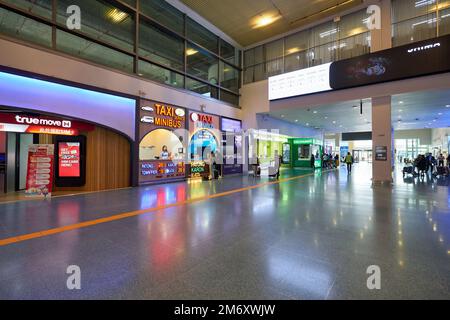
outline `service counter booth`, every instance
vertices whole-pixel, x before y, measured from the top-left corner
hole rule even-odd
[[[314,168],[321,168],[322,166],[323,145],[322,141],[312,138],[290,138],[289,143],[291,151],[291,167],[312,168],[311,161],[313,155],[314,157]]]
[[[274,161],[276,153],[277,154],[282,157],[282,166],[289,166],[291,161],[290,156],[290,152],[289,137],[278,133],[266,130],[249,130],[249,153],[250,163],[255,162],[256,158],[259,165],[266,166],[270,165]]]
[[[153,101],[145,100],[141,100],[140,105],[140,124],[139,163],[139,183],[144,184],[185,179],[186,175],[185,167],[186,149],[184,142],[186,140],[185,133],[185,122],[186,112],[184,108],[168,105]]]
[[[220,147],[221,136],[220,127],[220,120],[218,116],[190,111],[189,114],[189,145],[188,149],[189,154],[188,158],[189,162],[187,165],[187,174],[189,178],[196,179],[202,179],[206,180],[210,178],[212,174],[211,169],[211,159],[213,152],[217,158],[221,156]]]

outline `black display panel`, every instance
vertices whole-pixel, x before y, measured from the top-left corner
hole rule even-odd
[[[440,37],[418,42],[373,53],[349,59],[333,62],[330,67],[330,86],[334,89],[342,89],[397,80],[446,72],[450,72],[450,35]]]
[[[55,185],[58,187],[81,187],[85,185],[86,181],[86,136],[56,136],[54,141],[55,143]]]
[[[353,132],[349,133],[342,133],[342,141],[359,141],[372,140],[372,132]]]

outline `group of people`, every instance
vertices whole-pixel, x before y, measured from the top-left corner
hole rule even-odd
[[[426,154],[428,155],[419,154],[417,158],[414,160],[413,165],[415,171],[416,169],[418,174],[422,173],[422,174],[430,172],[431,174],[435,173],[449,175],[450,159],[450,155],[445,158],[442,152],[437,158],[430,153]]]
[[[325,153],[324,153],[322,157],[322,167],[325,168],[331,169],[336,168],[339,166],[339,156],[340,155],[336,154],[333,156],[330,152],[329,154]]]

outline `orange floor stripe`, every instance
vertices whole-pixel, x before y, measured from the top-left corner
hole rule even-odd
[[[117,214],[111,216],[87,221],[65,226],[54,228],[32,233],[21,235],[3,239],[0,240],[0,246],[4,246],[33,239],[47,236],[61,233],[72,230],[84,228],[108,222],[119,220],[152,212],[166,209],[178,206],[194,203],[225,196],[266,186],[294,180],[314,175],[314,173],[310,173],[304,175],[296,176],[288,178],[271,181],[255,185],[227,191],[220,193],[186,200],[174,203],[151,208]],[[327,172],[328,170],[321,172]]]

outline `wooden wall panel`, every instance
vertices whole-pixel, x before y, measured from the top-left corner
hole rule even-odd
[[[87,138],[86,163],[86,185],[83,187],[77,187],[55,188],[55,191],[96,191],[121,188],[130,187],[130,174],[131,162],[130,158],[131,150],[130,143],[126,138],[121,135],[106,129],[97,126],[94,131],[86,133]],[[39,141],[46,141],[44,138]]]

